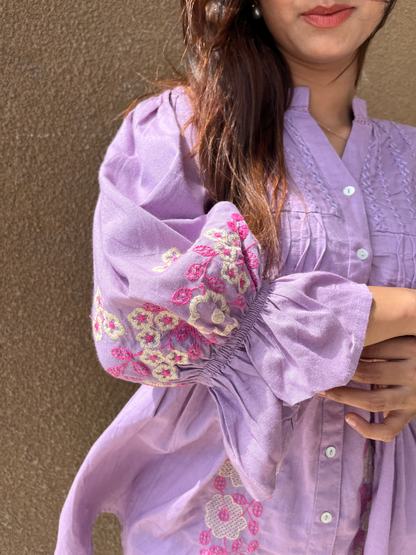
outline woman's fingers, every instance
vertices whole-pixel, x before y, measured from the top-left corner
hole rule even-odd
[[[356,431],[366,438],[385,442],[389,442],[393,440],[413,418],[413,412],[406,410],[402,410],[400,411],[393,411],[379,424],[370,423],[360,416],[354,413],[350,413],[346,414],[345,418],[348,424],[352,426]]]
[[[360,383],[378,385],[390,385],[413,386],[416,388],[416,371],[414,367],[414,361],[402,360],[403,361],[371,362],[359,362],[355,374],[351,379]]]
[[[404,387],[397,386],[393,387],[372,390],[368,390],[346,387],[335,388],[318,394],[318,395],[332,400],[336,402],[351,406],[372,412],[387,412],[397,410],[406,409],[414,411],[416,406],[416,400],[408,389]]]
[[[387,340],[364,348],[362,352],[362,357],[372,359],[385,359],[394,360],[416,358],[416,336],[404,336]]]

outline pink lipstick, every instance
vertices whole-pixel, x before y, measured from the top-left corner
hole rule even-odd
[[[316,27],[323,28],[333,28],[338,26],[348,19],[355,9],[355,8],[347,5],[337,4],[330,7],[318,6],[302,14],[302,17],[310,24]]]

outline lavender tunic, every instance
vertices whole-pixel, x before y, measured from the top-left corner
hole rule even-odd
[[[127,117],[107,153],[100,172],[101,192],[94,220],[94,275],[93,331],[101,364],[114,377],[144,384],[91,449],[74,482],[62,511],[56,555],[86,555],[92,553],[91,528],[100,512],[113,512],[121,520],[124,551],[127,555],[232,555],[256,552],[260,555],[362,555],[365,542],[365,555],[412,554],[416,553],[416,427],[413,421],[389,444],[366,441],[343,421],[349,407],[316,396],[317,392],[338,386],[367,387],[351,381],[362,350],[372,298],[366,285],[416,287],[415,128],[367,118],[365,103],[355,98],[353,129],[341,161],[308,111],[310,89],[298,87],[285,120],[285,148],[291,183],[280,227],[282,273],[269,283],[262,278],[262,253],[235,205],[222,201],[211,208],[194,159],[187,156],[194,140],[192,126],[181,136],[180,129],[191,115],[184,91],[179,88],[143,102]],[[369,412],[352,409],[369,420]]]

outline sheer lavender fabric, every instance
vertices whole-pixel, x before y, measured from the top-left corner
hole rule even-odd
[[[292,105],[286,114],[285,147],[291,182],[280,229],[282,273],[269,283],[262,279],[262,252],[235,206],[224,201],[211,207],[194,159],[187,156],[193,143],[192,127],[179,131],[191,114],[186,96],[181,88],[143,102],[127,117],[107,153],[100,172],[100,195],[94,221],[94,273],[93,330],[100,362],[112,376],[144,384],[92,448],[74,482],[62,512],[56,554],[92,554],[91,530],[98,513],[113,512],[121,522],[125,554],[165,555],[174,553],[210,555],[255,552],[263,554],[362,554],[365,536],[365,555],[413,554],[416,543],[415,427],[413,422],[390,444],[376,443],[375,454],[358,434],[343,422],[349,408],[315,396],[320,391],[346,384],[365,387],[351,381],[363,344],[372,299],[366,285],[414,287],[416,278],[415,129],[367,117],[364,101],[354,99],[354,127],[341,161],[308,111],[309,89],[297,87]],[[368,412],[352,409],[368,419]]]

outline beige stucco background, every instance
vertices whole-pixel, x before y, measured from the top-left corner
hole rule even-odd
[[[91,273],[91,235],[92,217],[97,194],[97,172],[106,148],[121,122],[115,119],[145,87],[145,78],[152,78],[158,69],[161,76],[170,73],[167,57],[175,64],[180,60],[181,48],[178,0],[65,0],[3,0],[0,6],[2,37],[0,97],[2,119],[1,184],[1,302],[0,306],[1,388],[0,468],[1,472],[0,526],[0,553],[6,555],[53,553],[60,511],[75,474],[91,446],[135,391],[137,386],[115,380],[103,372],[97,361],[90,332]],[[416,125],[415,95],[416,85],[416,1],[399,0],[398,9],[370,52],[360,93],[368,102],[370,115]],[[94,543],[98,555],[118,555],[121,551],[116,517],[101,516],[94,528]]]

